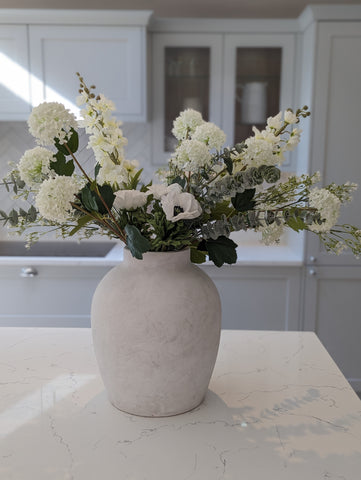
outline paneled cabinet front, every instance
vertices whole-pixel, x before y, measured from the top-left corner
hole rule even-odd
[[[124,121],[146,121],[146,63],[145,30],[141,27],[97,26],[79,26],[69,25],[61,26],[29,25],[29,32],[32,103],[36,105],[44,101],[55,101],[63,103],[74,112],[78,111],[75,100],[78,93],[79,83],[75,72],[80,72],[87,84],[97,86],[97,93],[102,93],[115,103],[117,117]]]
[[[30,103],[30,95],[29,84],[30,76],[28,68],[27,27],[24,25],[0,25],[0,121],[13,120],[21,120],[28,116],[31,110]]]

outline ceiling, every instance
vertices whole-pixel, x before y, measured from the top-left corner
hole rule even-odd
[[[157,17],[189,17],[222,18],[296,18],[308,4],[361,4],[361,0],[237,0],[101,0],[60,0],[0,0],[0,8],[25,8],[54,9],[114,9],[118,10],[125,9],[136,10],[141,9],[152,10]]]

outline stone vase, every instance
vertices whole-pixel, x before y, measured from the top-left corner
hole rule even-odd
[[[191,410],[201,403],[206,393],[217,355],[220,335],[221,313],[219,294],[212,280],[199,268],[190,262],[189,250],[162,253],[152,252],[145,253],[142,260],[136,260],[125,248],[124,261],[107,273],[96,289],[91,306],[91,320],[94,348],[101,375],[111,403],[120,410],[136,415],[157,417],[175,415]]]

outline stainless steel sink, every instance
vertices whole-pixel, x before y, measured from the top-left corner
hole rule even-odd
[[[89,242],[85,241],[80,243],[76,242],[60,241],[41,241],[32,245],[29,249],[25,247],[25,243],[17,241],[0,241],[0,256],[49,257],[105,257],[116,244],[113,242]]]

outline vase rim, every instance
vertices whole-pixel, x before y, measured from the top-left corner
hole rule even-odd
[[[143,254],[143,259],[139,260],[132,256],[131,252],[128,247],[124,247],[124,260],[130,261],[135,265],[140,267],[154,263],[158,264],[163,262],[168,264],[171,263],[184,263],[188,260],[190,264],[190,248],[188,247],[184,249],[176,251],[160,252],[154,252],[150,251]]]

